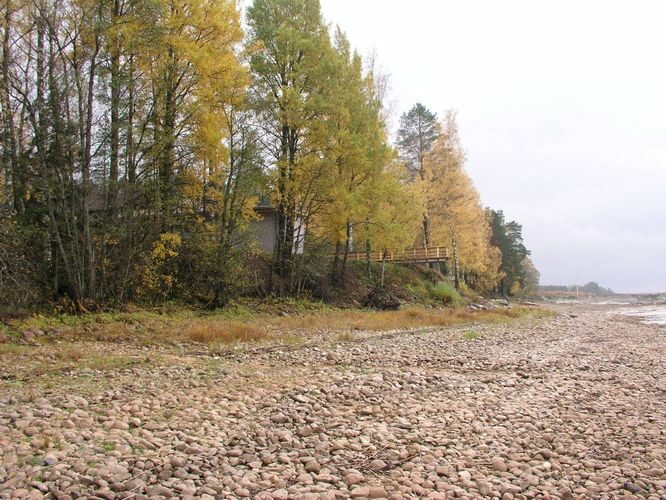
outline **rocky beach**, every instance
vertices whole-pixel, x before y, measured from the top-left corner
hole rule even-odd
[[[557,306],[557,316],[495,324],[385,333],[356,332],[346,338],[321,336],[298,346],[260,346],[211,355],[193,353],[111,371],[84,370],[67,374],[61,388],[17,388],[4,383],[0,400],[0,498],[96,498],[109,499],[182,498],[254,498],[258,499],[379,498],[666,498],[666,328],[614,314],[609,307]],[[137,348],[136,356],[153,357],[152,351]]]

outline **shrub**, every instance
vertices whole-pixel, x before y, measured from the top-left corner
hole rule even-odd
[[[461,282],[459,286],[459,290],[458,290],[461,296],[474,299],[476,297],[478,297],[478,293],[477,293],[464,282]]]
[[[462,297],[451,283],[445,282],[438,282],[438,283],[429,287],[429,291],[434,298],[441,301],[445,304],[455,306],[462,304]]]
[[[178,271],[177,267],[182,238],[178,233],[163,233],[153,244],[151,250],[142,266],[138,267],[141,283],[139,290],[140,295],[155,303],[163,302],[172,297],[177,289],[178,285],[176,277]]]
[[[41,302],[44,297],[41,292],[43,283],[41,283],[38,262],[44,258],[39,252],[39,234],[32,235],[22,230],[14,219],[7,216],[0,210],[0,314],[15,313],[37,302]]]

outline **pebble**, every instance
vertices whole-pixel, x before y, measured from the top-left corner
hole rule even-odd
[[[110,381],[110,388],[91,395],[53,390],[22,397],[0,395],[0,498],[35,498],[48,495],[60,498],[255,498],[259,499],[362,498],[551,498],[666,498],[666,440],[663,430],[666,418],[664,330],[615,317],[604,311],[573,309],[575,318],[562,306],[563,313],[551,318],[496,325],[474,325],[480,337],[474,342],[463,340],[469,326],[425,330],[416,334],[354,332],[354,343],[339,343],[321,333],[318,348],[233,350],[212,360],[221,368],[173,362],[106,373],[87,372],[89,381]]]

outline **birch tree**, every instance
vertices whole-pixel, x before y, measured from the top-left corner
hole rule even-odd
[[[318,186],[326,175],[326,164],[323,160],[327,130],[325,121],[330,105],[330,96],[334,81],[335,59],[327,27],[324,23],[318,0],[256,0],[248,10],[249,38],[252,49],[251,66],[253,74],[253,96],[262,127],[262,139],[272,174],[272,197],[277,213],[278,236],[274,254],[274,267],[280,276],[280,286],[283,293],[293,285],[295,240],[301,236],[297,232],[311,217],[318,199]]]

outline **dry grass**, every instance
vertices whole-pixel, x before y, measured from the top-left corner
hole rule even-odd
[[[188,313],[156,315],[142,318],[136,313],[130,318],[124,317],[120,319],[106,318],[102,321],[90,324],[62,327],[62,335],[58,337],[65,341],[73,341],[70,346],[62,345],[50,350],[58,364],[75,364],[82,367],[93,352],[87,352],[86,342],[93,341],[116,344],[126,342],[141,346],[164,345],[176,340],[188,342],[223,345],[241,342],[258,342],[274,339],[289,344],[300,344],[313,334],[352,335],[354,331],[364,331],[379,332],[434,327],[443,327],[474,323],[493,323],[506,321],[523,316],[544,316],[550,312],[540,308],[515,307],[511,309],[497,309],[486,311],[470,311],[464,308],[432,308],[410,307],[397,311],[339,310],[293,310],[289,316],[261,312],[240,317],[236,312],[231,318],[220,314],[194,317]],[[0,357],[20,358],[32,355],[34,348],[10,344],[0,344]]]
[[[31,446],[37,450],[41,450],[46,451],[53,449],[62,449],[62,442],[59,436],[43,433],[38,435],[34,436],[31,442]]]
[[[280,339],[283,343],[292,344],[302,343],[309,335],[320,333],[334,333],[343,334],[354,331],[383,331],[409,329],[425,327],[445,327],[477,322],[484,323],[496,323],[528,315],[547,315],[547,310],[522,308],[500,309],[485,311],[471,311],[461,308],[429,309],[414,307],[396,311],[336,310],[323,313],[308,313],[291,316],[271,316],[259,315],[243,321],[210,317],[187,322],[174,320],[169,326],[158,330],[151,328],[142,329],[143,333],[136,333],[132,336],[135,340],[148,339],[158,343],[165,340],[176,339],[205,344],[223,344],[260,342],[275,338]]]
[[[324,330],[329,331],[361,330],[368,331],[381,331],[439,326],[451,326],[474,322],[494,323],[520,317],[530,313],[527,309],[521,308],[491,310],[487,311],[470,311],[466,309],[434,309],[408,308],[397,311],[385,311],[377,312],[353,310],[346,310],[334,312],[324,315],[311,315],[273,319],[270,325],[279,331],[295,330],[313,332]]]
[[[216,343],[255,342],[263,340],[267,337],[267,333],[265,329],[248,323],[235,322],[219,322],[215,323],[202,321],[191,326],[187,329],[185,334],[188,339],[195,342],[209,344]]]
[[[364,310],[303,311],[287,317],[260,313],[242,320],[215,316],[193,318],[167,315],[158,322],[153,320],[100,324],[93,328],[75,327],[53,342],[45,342],[37,346],[0,343],[0,390],[30,396],[30,390],[62,390],[68,387],[79,387],[91,394],[108,385],[105,378],[93,377],[87,372],[73,378],[68,375],[84,370],[114,372],[140,365],[163,364],[163,356],[168,356],[169,363],[185,363],[190,349],[181,344],[208,344],[211,353],[226,351],[229,344],[273,341],[289,346],[296,346],[306,343],[315,335],[336,342],[354,342],[358,331],[378,332],[464,325],[511,322],[514,318],[551,316],[553,312],[540,308],[515,307],[507,310],[474,311],[447,308],[435,309],[413,307],[397,311],[376,312]],[[146,345],[161,346],[161,350],[152,352],[148,359],[142,347]],[[470,333],[464,337],[470,340],[477,336]],[[117,341],[125,338],[129,344]]]
[[[335,338],[337,342],[350,342],[354,340],[354,336],[351,331],[347,331],[339,333]]]
[[[53,351],[53,354],[56,359],[63,361],[79,361],[84,358],[85,354],[81,347],[74,345],[67,345],[59,349]]]
[[[115,342],[127,340],[131,337],[130,327],[126,323],[118,321],[119,322],[112,322],[98,326],[93,332],[94,340],[109,342]]]

